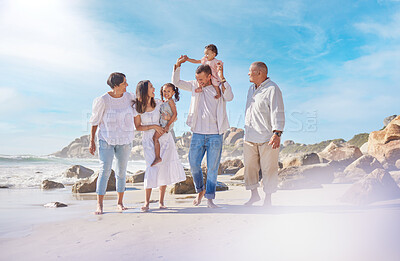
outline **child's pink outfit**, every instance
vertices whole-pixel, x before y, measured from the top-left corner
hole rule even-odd
[[[210,66],[212,73],[211,82],[212,80],[212,85],[215,86],[219,87],[220,83],[221,85],[221,80],[218,74],[217,65],[219,62],[222,66],[223,64],[223,62],[214,58],[213,60],[209,61],[208,61],[206,57],[203,57],[201,60],[201,64],[205,64]]]

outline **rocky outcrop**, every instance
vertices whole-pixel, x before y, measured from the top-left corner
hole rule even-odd
[[[296,143],[292,140],[285,140],[283,144],[284,147],[286,147],[290,145],[294,145]]]
[[[346,167],[342,173],[336,173],[334,183],[353,183],[366,176],[374,170],[377,169],[383,169],[383,167],[377,159],[369,155],[364,155],[356,160],[348,166]]]
[[[144,170],[140,170],[138,171],[134,174],[131,176],[127,177],[127,183],[137,183],[144,182],[145,171]]]
[[[231,180],[244,180],[244,167],[240,168],[242,169],[239,169],[233,177],[231,177]]]
[[[80,180],[73,185],[72,190],[73,193],[86,193],[95,192],[96,190],[96,185],[99,173],[100,172],[97,172],[88,178]],[[108,183],[106,191],[115,191],[116,189],[116,183],[115,174],[114,170],[111,170],[111,174]]]
[[[291,167],[282,169],[278,172],[279,182],[278,188],[283,189],[302,189],[319,187],[323,184],[330,183],[333,181],[334,175],[336,168],[332,163],[319,163],[319,164],[299,166]]]
[[[239,128],[230,128],[229,132],[224,140],[224,142],[225,144],[234,145],[237,140],[244,137],[244,130]]]
[[[42,181],[41,188],[41,189],[46,190],[51,189],[64,188],[64,185],[61,183],[56,182],[52,181],[45,179],[47,180]]]
[[[171,194],[194,194],[196,193],[192,175],[191,176],[190,171],[185,171],[186,173],[186,180],[178,183],[174,184],[170,191]],[[224,191],[229,189],[229,188],[226,184],[217,181],[216,190],[217,191]],[[204,182],[206,182],[205,177],[204,178]]]
[[[317,153],[309,153],[305,154],[296,156],[290,157],[285,158],[282,163],[284,168],[295,166],[299,166],[316,164],[321,163],[320,160],[320,159]]]
[[[351,163],[358,158],[362,156],[362,154],[359,148],[358,147],[346,144],[336,144],[332,142],[321,152],[319,154],[320,157],[328,160],[329,161],[339,161],[345,164],[346,161],[347,165]]]
[[[386,170],[382,169],[376,169],[371,173],[367,176],[352,185],[345,193],[341,198],[342,201],[350,203],[359,205],[363,205],[371,203],[378,201],[395,199],[400,197],[400,189],[391,176]]]
[[[360,147],[360,151],[361,151],[363,155],[367,155],[368,153],[368,142],[366,142]]]
[[[398,116],[390,122],[386,127],[386,128],[380,131],[375,131],[370,133],[368,143],[368,153],[376,158],[383,164],[385,168],[390,169],[394,169],[396,161],[400,159],[400,116]]]
[[[397,115],[393,115],[386,117],[383,121],[384,127],[386,127],[391,121],[397,117]]]
[[[73,166],[72,166],[65,171],[63,173],[64,176],[70,178],[78,178],[80,179],[90,177],[94,172],[94,171],[90,169],[80,165],[75,165]]]
[[[94,156],[89,153],[90,138],[89,135],[85,135],[81,137],[76,139],[72,142],[66,147],[59,151],[51,155],[57,156],[55,157],[70,158],[97,158],[98,156],[98,149],[96,149],[96,152]],[[96,148],[98,148],[98,144],[96,140]]]
[[[220,164],[220,166],[222,174],[234,174],[240,169],[244,167],[242,160],[238,159],[235,159],[231,160],[227,160]]]

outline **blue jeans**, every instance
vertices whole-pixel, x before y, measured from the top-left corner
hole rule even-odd
[[[112,163],[115,155],[117,162],[117,166],[115,174],[116,178],[116,188],[117,192],[124,192],[126,183],[126,173],[127,165],[129,158],[132,146],[131,144],[119,145],[109,145],[105,140],[99,140],[99,157],[101,164],[99,175],[97,182],[96,191],[98,195],[105,195],[108,182],[111,173]]]
[[[223,141],[223,135],[215,134],[201,134],[193,133],[189,153],[189,161],[194,182],[196,191],[198,193],[206,189],[205,198],[210,199],[214,199],[215,195],[218,171],[220,163]],[[207,151],[207,175],[206,186],[204,186],[202,170],[201,169],[201,163],[204,156]]]

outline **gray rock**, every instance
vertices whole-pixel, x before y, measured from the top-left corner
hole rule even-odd
[[[193,177],[190,174],[190,172],[186,172],[186,180],[175,184],[174,185],[171,189],[170,192],[172,194],[194,194],[196,193],[193,181]],[[221,182],[217,182],[216,189],[216,191],[224,191],[229,189],[229,187],[225,184]],[[204,182],[206,181],[204,177]]]
[[[317,153],[308,153],[306,154],[295,156],[285,158],[282,163],[284,168],[295,166],[300,166],[307,165],[318,164],[320,163],[320,159]]]
[[[386,117],[383,121],[384,127],[386,127],[391,121],[397,117],[397,115],[394,115]]]
[[[345,168],[342,175],[338,175],[335,179],[334,183],[353,183],[366,176],[374,170],[377,169],[383,169],[382,165],[377,159],[372,156],[368,155],[364,155],[356,160]]]
[[[42,180],[41,189],[47,190],[50,189],[64,188],[64,185],[61,183],[56,182],[48,180],[44,180],[43,182]]]
[[[400,185],[400,170],[398,171],[390,171],[389,173],[392,177],[396,183],[396,184]]]
[[[230,179],[232,180],[244,180],[244,167],[243,167],[237,171],[235,175]]]
[[[378,201],[395,199],[400,197],[400,189],[393,179],[390,174],[383,169],[376,169],[371,173],[367,176],[352,185],[345,193],[341,198],[342,201],[358,205],[364,205],[372,203]]]
[[[45,204],[44,207],[51,208],[55,208],[66,207],[69,205],[59,202],[52,202]]]
[[[224,142],[225,144],[229,144],[234,145],[237,140],[244,137],[244,130],[242,129],[237,129],[234,131],[231,130],[231,131],[227,137],[226,138]]]
[[[239,159],[235,159],[231,160],[227,160],[221,163],[220,166],[221,169],[221,173],[226,174],[235,174],[240,168],[244,167],[243,162]]]
[[[400,169],[400,159],[395,162],[395,166],[399,171]]]
[[[278,187],[288,189],[288,188],[295,189],[312,188],[317,187],[322,184],[331,183],[334,178],[334,174],[336,170],[335,166],[330,163],[318,163],[320,164],[297,166],[282,169],[278,172],[279,182],[280,180]]]
[[[86,193],[95,192],[96,190],[96,185],[99,173],[100,172],[97,172],[88,178],[80,180],[73,185],[72,190],[73,193]],[[115,174],[114,170],[111,170],[111,174],[108,183],[106,191],[115,191],[116,189],[116,183]]]
[[[348,165],[358,158],[362,156],[363,155],[358,147],[346,144],[338,144],[336,145],[335,143],[331,142],[324,150],[319,153],[319,156],[330,161],[339,161]]]
[[[80,165],[75,165],[64,171],[63,175],[66,177],[71,178],[80,178],[78,179],[90,177],[94,172],[94,171],[90,169]]]
[[[145,171],[144,170],[141,170],[137,171],[134,175],[129,177],[128,179],[127,177],[127,182],[130,183],[137,183],[144,182]]]
[[[283,144],[284,147],[286,147],[290,145],[294,145],[296,143],[292,140],[285,140]]]
[[[363,153],[361,154],[368,155],[368,142],[366,142],[360,147],[360,151]]]

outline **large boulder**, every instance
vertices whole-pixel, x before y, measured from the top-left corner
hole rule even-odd
[[[186,180],[178,183],[174,184],[170,191],[171,194],[194,194],[196,193],[192,175],[191,176],[190,171],[186,171]],[[216,190],[217,191],[224,191],[229,189],[229,188],[226,184],[217,181]],[[205,176],[204,178],[204,182],[206,182]]]
[[[396,171],[390,171],[389,173],[392,177],[396,183],[397,184],[400,186],[400,170]]]
[[[42,189],[46,190],[51,189],[64,188],[64,185],[61,183],[56,182],[52,181],[45,179],[47,180],[42,181],[41,188]]]
[[[221,163],[220,166],[221,170],[223,174],[234,174],[240,169],[244,167],[243,162],[239,159],[234,159],[232,160],[227,160]]]
[[[368,142],[366,142],[360,147],[360,152],[361,150],[362,154],[367,155],[368,153]]]
[[[295,166],[299,166],[316,164],[321,163],[320,160],[320,159],[317,153],[308,153],[306,154],[295,156],[285,158],[282,163],[284,168]]]
[[[344,143],[345,144],[336,144],[332,142],[323,150],[319,154],[320,157],[328,160],[329,161],[339,161],[346,165],[348,165],[358,158],[362,156],[363,155],[359,148],[355,146]]]
[[[384,127],[386,127],[391,121],[397,117],[397,115],[393,115],[386,117],[383,121]]]
[[[96,185],[99,173],[100,172],[97,172],[88,178],[80,180],[73,185],[72,190],[73,193],[86,193],[95,192],[96,190]],[[111,173],[106,190],[107,191],[115,191],[116,189],[116,183],[115,174],[114,170],[111,170]]]
[[[383,167],[379,161],[375,158],[369,155],[364,155],[356,160],[345,168],[343,172],[335,177],[334,183],[353,183],[366,176],[374,170],[377,169],[383,169]]]
[[[244,180],[244,167],[240,168],[242,169],[239,169],[233,177],[231,177],[231,180]]]
[[[90,169],[80,165],[75,165],[69,168],[65,171],[63,173],[64,176],[70,178],[78,178],[80,179],[90,177],[94,172],[94,171]]]
[[[312,165],[296,166],[282,169],[278,172],[279,182],[278,188],[283,189],[302,189],[320,187],[321,184],[331,183],[334,177],[334,174],[337,168],[331,163],[321,163]]]
[[[386,128],[380,131],[375,131],[370,133],[368,143],[368,153],[378,159],[385,167],[386,164],[388,169],[394,168],[395,163],[400,157],[400,116],[398,116],[390,122],[386,127]]]
[[[237,140],[244,137],[244,130],[239,128],[238,127],[235,131],[231,130],[229,134],[225,139],[225,144],[234,145]]]
[[[382,169],[376,169],[371,173],[367,176],[352,185],[345,193],[341,198],[342,201],[350,203],[359,205],[363,205],[371,203],[378,201],[395,199],[400,197],[400,189],[399,187],[391,176],[386,170]]]
[[[137,183],[144,182],[145,171],[144,170],[140,170],[138,171],[134,174],[131,176],[127,177],[127,183]]]
[[[284,147],[286,147],[290,145],[294,145],[296,143],[292,140],[285,140],[283,144]]]

